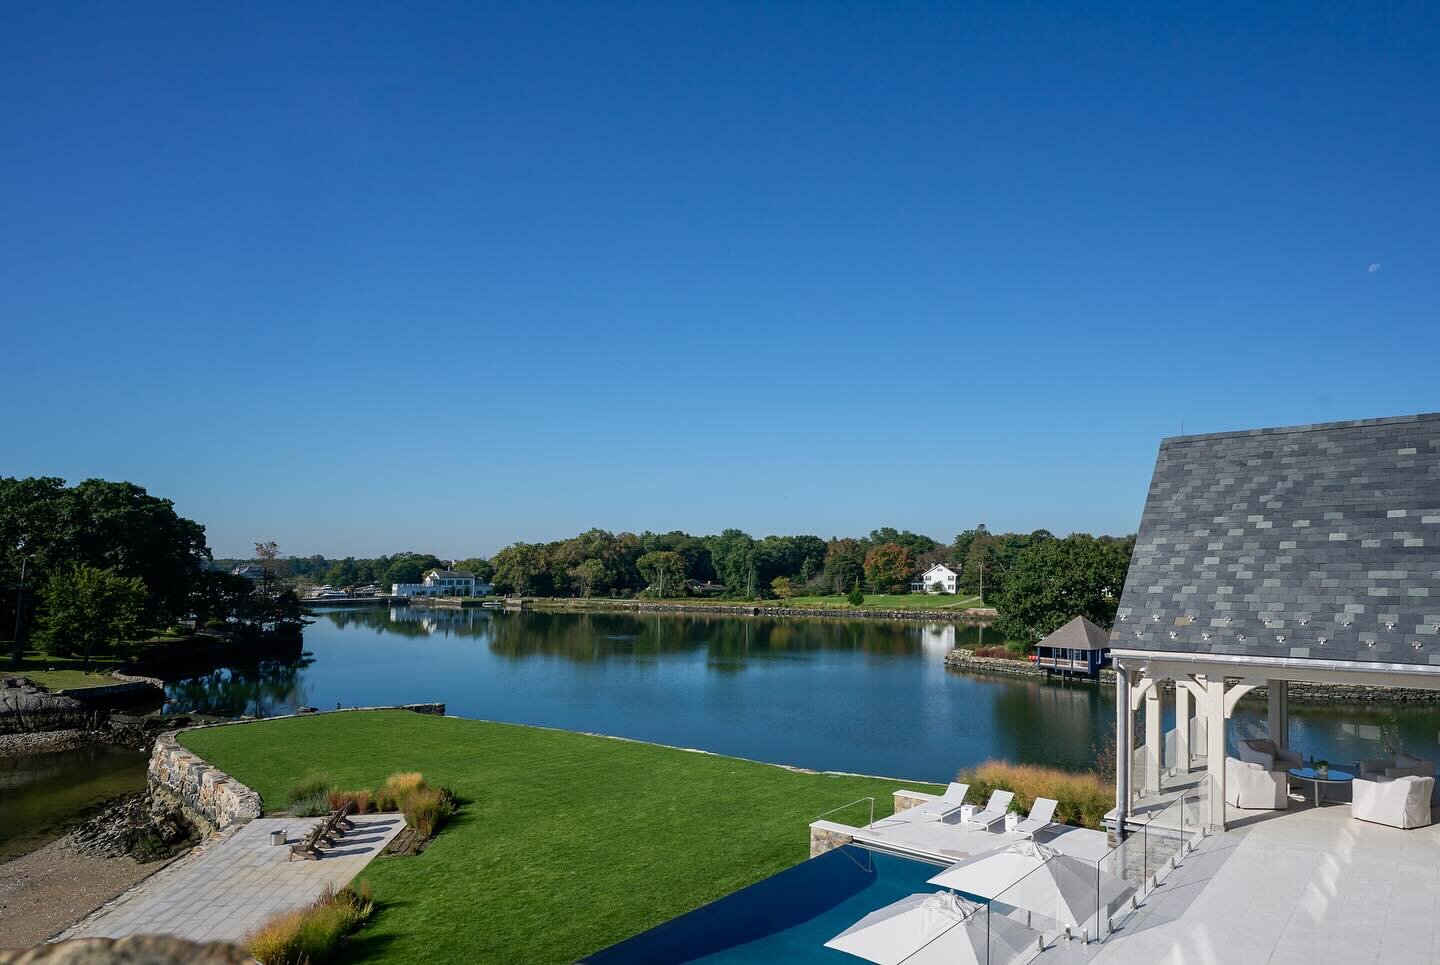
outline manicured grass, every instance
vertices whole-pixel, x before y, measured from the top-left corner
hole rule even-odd
[[[394,771],[421,771],[430,785],[449,785],[463,807],[421,856],[377,858],[362,876],[373,882],[378,914],[350,943],[347,959],[392,962],[569,962],[801,861],[808,856],[808,824],[822,812],[867,795],[876,796],[876,817],[889,813],[897,787],[938,790],[927,784],[798,772],[735,759],[560,731],[391,711],[329,714],[200,730],[182,735],[183,744],[260,792],[268,808],[282,808],[287,788],[305,774],[321,770],[343,788],[377,786]],[[862,824],[869,811],[863,804],[831,819]]]
[[[82,670],[83,661],[78,658],[49,656],[37,651],[29,651],[22,659],[21,665],[17,668],[6,655],[0,655],[0,674],[26,676],[36,683],[53,690],[114,685],[117,681],[98,672],[118,666],[118,662],[114,657],[96,658],[91,661],[92,673]]]

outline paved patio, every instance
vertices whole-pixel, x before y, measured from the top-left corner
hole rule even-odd
[[[270,831],[285,829],[289,843],[297,843],[321,818],[263,818],[254,820],[227,839],[196,852],[140,884],[63,937],[120,937],[133,934],[169,934],[197,941],[238,941],[269,917],[313,901],[327,884],[339,888],[356,876],[405,825],[399,814],[375,814],[353,817],[354,826],[319,860],[290,860],[290,847],[270,845]]]
[[[1293,799],[1289,810],[1276,812],[1245,811],[1240,826],[1211,837],[1161,884],[1108,942],[1093,948],[1096,965],[1295,964],[1299,965],[1428,963],[1440,960],[1440,825],[1405,831],[1353,820],[1347,803],[1309,807]]]

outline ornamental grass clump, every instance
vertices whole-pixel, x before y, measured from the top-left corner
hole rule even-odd
[[[345,936],[365,922],[374,912],[373,896],[368,882],[362,882],[357,888],[347,887],[337,892],[328,886],[312,904],[277,916],[262,924],[246,938],[245,943],[251,955],[263,965],[319,965],[333,958]]]
[[[331,785],[331,781],[326,775],[318,773],[311,773],[293,784],[289,789],[286,796],[287,803],[293,807],[302,800],[312,799],[319,795],[328,795]]]
[[[377,809],[381,811],[393,811],[402,809],[406,797],[412,792],[424,786],[424,780],[421,772],[397,772],[391,774],[380,789],[375,794]]]
[[[371,792],[367,789],[359,790],[332,790],[327,794],[330,810],[342,810],[348,802],[352,807],[352,813],[359,814],[364,814],[376,809]]]
[[[402,808],[407,823],[423,838],[430,838],[454,812],[454,796],[441,789],[430,788],[422,786],[413,790],[405,797]]]
[[[290,805],[290,811],[293,816],[300,817],[312,817],[329,815],[331,809],[329,792],[321,791],[309,796],[293,800]]]
[[[1012,804],[1025,814],[1029,812],[1036,798],[1049,798],[1057,801],[1054,821],[1103,831],[1103,817],[1114,805],[1114,786],[1094,772],[1072,772],[1036,765],[1021,765],[992,760],[960,773],[956,780],[970,785],[969,800],[983,803],[994,790],[1008,790],[1016,795]]]

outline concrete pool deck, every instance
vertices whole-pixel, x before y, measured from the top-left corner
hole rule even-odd
[[[368,814],[353,817],[354,829],[345,833],[319,860],[290,859],[290,847],[269,844],[272,830],[285,830],[288,844],[296,843],[324,818],[259,818],[250,822],[228,837],[203,847],[142,882],[104,908],[59,936],[63,938],[98,937],[116,938],[138,934],[165,934],[193,940],[238,942],[266,919],[313,901],[327,885],[338,888],[350,882],[405,825],[400,814]]]

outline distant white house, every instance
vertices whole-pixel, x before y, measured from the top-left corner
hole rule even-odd
[[[493,589],[492,585],[478,580],[473,573],[467,571],[432,569],[425,574],[421,583],[396,583],[391,585],[391,595],[404,597],[427,596],[477,596],[488,595]]]
[[[931,567],[911,583],[911,592],[941,592],[949,594],[956,594],[959,575],[958,568],[952,568],[942,562]]]

